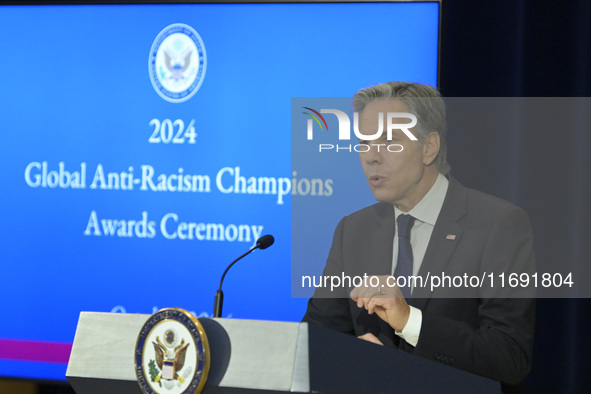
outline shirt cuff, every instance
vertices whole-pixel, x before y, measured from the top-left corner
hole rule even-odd
[[[422,322],[422,313],[420,309],[410,306],[410,311],[409,318],[405,326],[402,331],[395,330],[395,334],[402,338],[409,344],[414,347],[418,344]]]

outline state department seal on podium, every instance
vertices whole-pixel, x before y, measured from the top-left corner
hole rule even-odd
[[[136,345],[135,354],[135,366],[137,379],[143,393],[158,394],[200,393],[205,385],[210,366],[210,355],[208,342],[203,328],[198,319],[184,309],[170,308],[161,310],[150,317],[141,329]]]

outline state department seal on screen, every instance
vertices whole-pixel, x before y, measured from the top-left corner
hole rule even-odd
[[[135,366],[137,379],[143,393],[160,394],[198,393],[202,391],[208,375],[210,364],[210,355],[208,342],[203,328],[197,318],[185,310],[174,308],[160,310],[150,317],[141,329],[137,342],[135,352]]]
[[[157,93],[165,100],[175,103],[183,102],[191,98],[201,86],[205,76],[207,61],[205,47],[200,36],[192,27],[185,24],[172,24],[163,29],[157,36],[152,45],[149,56],[149,75],[152,84]]]

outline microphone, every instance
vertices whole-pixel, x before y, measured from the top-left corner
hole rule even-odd
[[[265,249],[271,246],[274,242],[274,237],[271,235],[265,235],[259,239],[254,249],[258,248],[261,249]]]
[[[222,284],[226,274],[231,267],[238,261],[253,251],[257,249],[265,249],[271,246],[274,242],[274,237],[271,235],[265,235],[258,239],[255,246],[239,257],[230,264],[226,269],[223,274],[221,278],[219,287],[215,294],[214,305],[213,318],[221,317],[223,300]]]

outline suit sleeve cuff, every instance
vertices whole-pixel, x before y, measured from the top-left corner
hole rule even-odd
[[[408,321],[402,331],[395,331],[395,334],[402,338],[409,344],[414,347],[418,344],[422,322],[422,313],[420,309],[410,306],[410,312]]]

